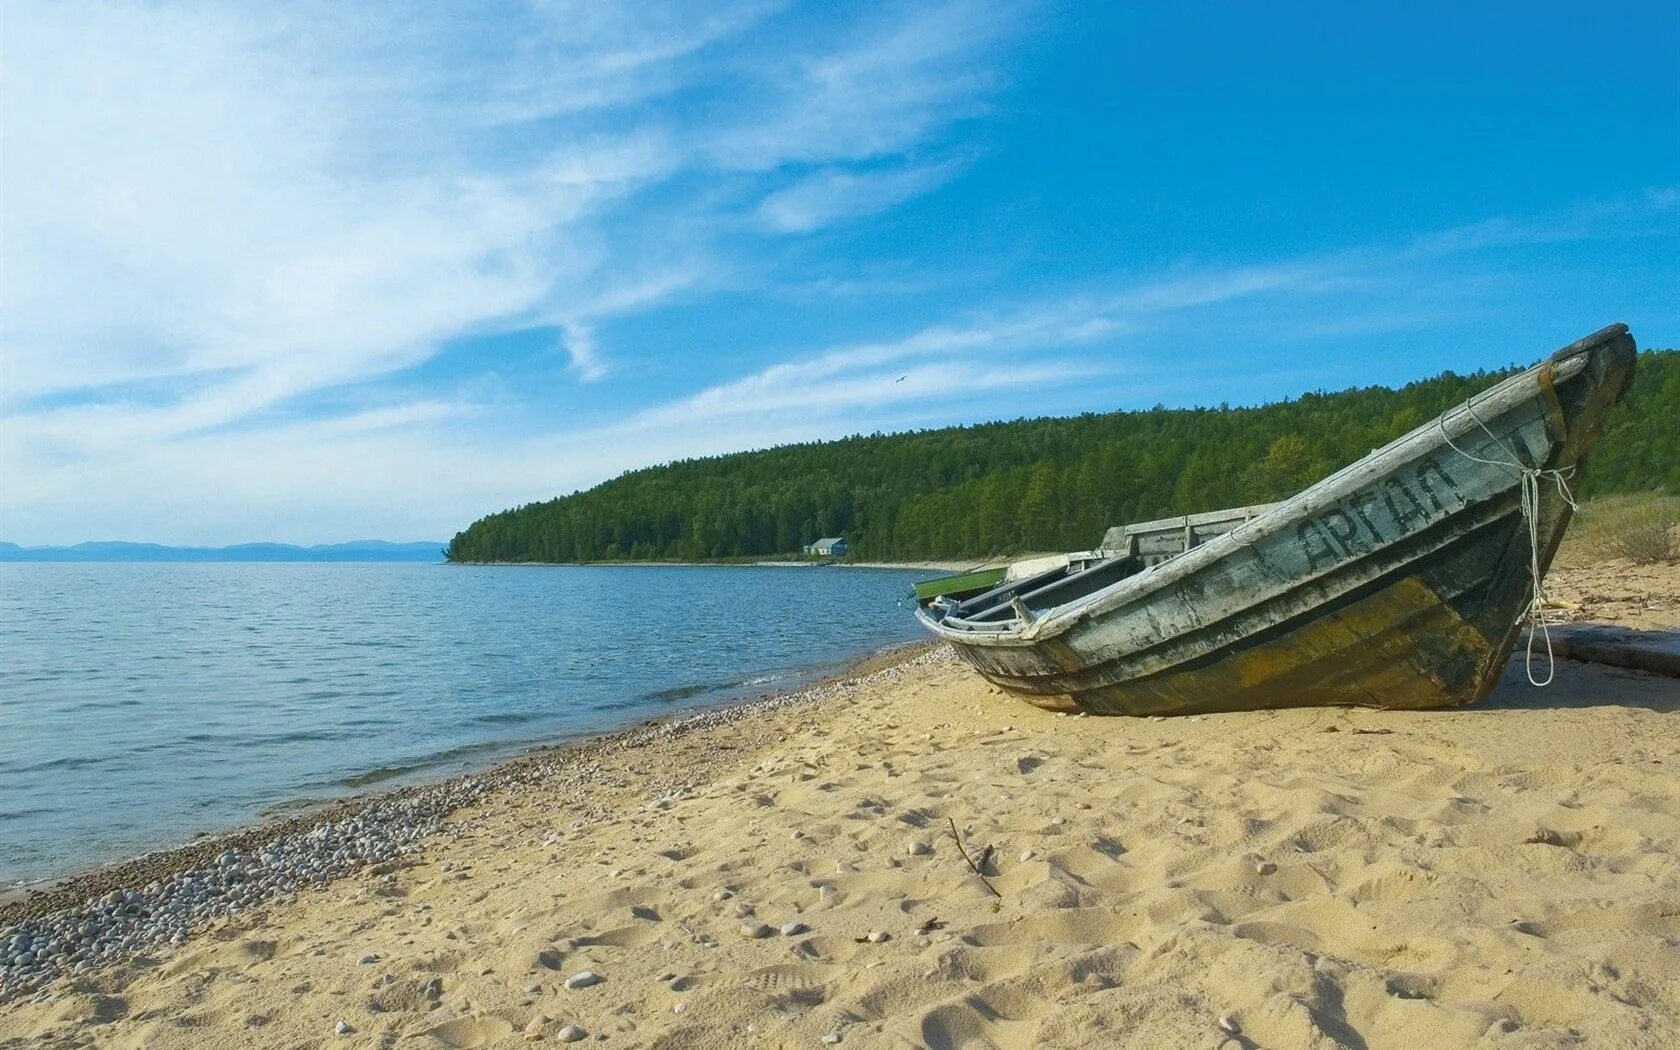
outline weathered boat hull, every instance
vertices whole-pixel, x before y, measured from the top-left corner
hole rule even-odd
[[[1575,476],[1631,377],[1635,345],[1619,324],[1590,336],[1223,535],[1160,563],[1128,570],[1121,550],[1109,565],[918,612],[925,625],[991,681],[1043,707],[1121,714],[1175,714],[1312,705],[1366,705],[1425,709],[1470,703],[1487,694],[1502,673],[1532,594],[1534,566],[1545,572],[1572,512],[1558,479]],[[1532,502],[1533,531],[1523,509],[1525,473]]]

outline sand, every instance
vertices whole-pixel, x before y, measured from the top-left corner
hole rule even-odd
[[[1565,661],[1552,688],[1533,690],[1516,667],[1482,705],[1450,712],[1308,710],[1144,720],[1050,715],[999,693],[936,649],[900,668],[758,717],[589,753],[585,770],[506,788],[457,812],[422,853],[392,870],[353,876],[211,927],[182,945],[54,986],[50,999],[0,1005],[0,1046],[473,1047],[578,1040],[618,1047],[1036,1047],[1659,1047],[1680,1045],[1680,681]],[[1680,568],[1566,581],[1583,617],[1612,599],[1661,625],[1680,588]],[[953,821],[974,860],[990,847],[983,882],[960,852]],[[566,988],[584,970],[599,982]]]

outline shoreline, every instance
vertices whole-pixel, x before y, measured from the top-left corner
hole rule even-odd
[[[447,761],[431,755],[393,771],[378,764],[318,786],[315,794],[280,798],[265,802],[247,818],[227,825],[183,829],[180,837],[166,839],[105,860],[91,860],[59,874],[0,883],[0,929],[4,929],[13,906],[68,881],[99,883],[108,871],[153,863],[176,854],[197,853],[217,843],[259,840],[272,828],[281,829],[341,818],[371,802],[436,787],[456,779],[484,775],[529,758],[599,741],[639,728],[661,724],[695,715],[800,693],[845,678],[895,652],[936,644],[926,636],[879,646],[844,659],[825,659],[768,673],[772,679],[754,688],[750,679],[707,688],[704,692],[721,694],[663,712],[614,712],[625,720],[609,719],[608,726],[565,734],[478,742],[471,747],[486,757],[459,761],[460,748],[451,746],[439,754],[457,756]],[[340,794],[332,793],[334,786],[346,789]]]
[[[974,561],[957,561],[859,562],[808,560],[766,560],[666,561],[622,560],[579,562],[501,561],[444,561],[437,563],[448,567],[543,568],[565,567],[574,568],[608,568],[617,567],[640,568],[833,568],[912,571],[960,572],[980,566],[1007,563],[1011,558],[1001,557]]]
[[[136,904],[127,898],[146,886],[159,893],[170,880],[189,881],[200,873],[234,866],[245,858],[264,855],[277,843],[294,843],[325,827],[361,825],[367,816],[411,824],[392,841],[366,842],[342,864],[255,900],[236,900],[233,907],[192,916],[184,931],[190,935],[204,921],[225,918],[390,863],[421,849],[449,817],[497,792],[541,780],[585,762],[598,753],[642,746],[650,739],[676,737],[735,723],[767,712],[821,700],[838,689],[926,657],[937,650],[938,642],[923,640],[876,649],[791,689],[727,701],[568,740],[534,745],[480,769],[330,800],[299,811],[220,831],[205,832],[188,841],[43,880],[0,889],[0,945],[19,929],[65,913],[84,912],[116,893],[125,899],[109,903],[119,909]],[[13,973],[0,953],[0,1004],[64,975],[58,967],[26,982],[8,982]],[[99,968],[118,961],[121,956],[98,957]],[[241,870],[232,883],[250,882],[250,874]]]

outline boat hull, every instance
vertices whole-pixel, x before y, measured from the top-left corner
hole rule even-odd
[[[1012,621],[973,622],[924,610],[922,621],[988,679],[1042,707],[1108,714],[1159,715],[1320,705],[1369,705],[1400,708],[1450,707],[1478,701],[1498,682],[1533,592],[1533,565],[1545,572],[1572,512],[1558,479],[1576,479],[1612,407],[1630,382],[1635,349],[1624,328],[1617,326],[1573,345],[1218,539],[1063,607],[1030,610]],[[1525,471],[1534,497],[1532,534],[1521,503]]]

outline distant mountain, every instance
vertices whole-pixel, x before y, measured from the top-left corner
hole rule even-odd
[[[182,547],[120,541],[85,542],[65,547],[23,547],[14,543],[0,542],[0,562],[442,562],[444,544],[430,541],[399,543],[376,540],[365,540],[305,547],[276,543],[248,543],[222,547]]]

